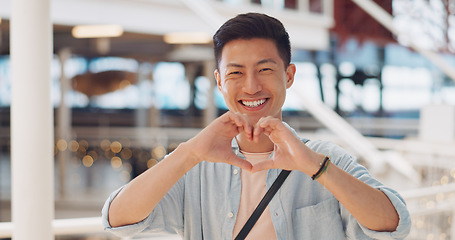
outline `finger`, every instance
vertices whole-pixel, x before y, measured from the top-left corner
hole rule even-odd
[[[234,124],[235,126],[239,127],[243,125],[241,120],[238,116],[238,115],[233,112],[230,112],[230,111],[226,113],[227,119],[225,119],[225,123],[229,123],[229,122]]]
[[[260,127],[259,127],[258,123],[254,129],[253,137],[253,141],[257,143],[259,142],[260,136],[263,132],[264,134],[264,129]]]
[[[263,117],[258,120],[254,129],[253,138],[255,142],[259,142],[260,136],[262,134],[269,136],[271,132],[271,129],[267,127],[268,125],[267,121],[268,122],[273,117],[268,116],[267,117]]]
[[[233,155],[233,156],[228,159],[227,159],[226,163],[232,165],[239,167],[242,169],[249,171],[252,171],[253,165],[248,161],[237,156]]]
[[[253,128],[251,123],[247,115],[233,112],[230,112],[229,118],[230,116],[231,121],[233,121],[237,127],[238,130],[240,134],[240,132],[244,132],[246,136],[250,139],[252,138],[252,134]]]
[[[264,133],[268,136],[270,140],[276,144],[280,143],[281,142],[285,142],[287,138],[288,139],[293,136],[295,137],[291,130],[288,129],[283,123],[280,119],[274,118],[268,118],[263,121],[261,121],[260,126],[260,127],[264,129]]]
[[[267,128],[268,127],[272,129],[276,129],[281,122],[282,121],[278,119],[270,116],[263,118],[260,119],[263,121],[258,121],[258,123],[259,127],[263,128]]]
[[[258,122],[258,128],[263,130],[261,131],[268,136],[275,130],[277,125],[276,123],[280,121],[279,120],[271,117],[266,117],[268,118],[264,118],[261,122]]]
[[[227,131],[229,135],[234,136],[235,136],[240,133],[243,132],[245,127],[243,121],[238,115],[233,112],[226,112],[223,119],[223,124],[226,126],[233,127],[229,129],[227,128],[223,129]]]
[[[252,172],[254,173],[260,171],[268,169],[271,169],[276,168],[275,165],[275,161],[270,159],[269,160],[265,160],[253,165],[251,171]]]
[[[238,120],[241,125],[242,126],[239,126],[244,134],[247,138],[248,140],[252,140],[253,138],[253,126],[249,118],[246,114],[235,113]]]
[[[244,123],[244,127],[245,135],[246,135],[248,140],[253,140],[253,133],[254,129],[250,119],[249,118],[246,114],[242,114],[240,115]]]

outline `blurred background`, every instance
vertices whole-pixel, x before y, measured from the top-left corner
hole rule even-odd
[[[223,22],[238,14],[252,11],[269,14],[281,20],[290,33],[293,50],[292,60],[297,66],[295,84],[289,91],[284,107],[283,118],[305,138],[330,140],[346,148],[380,180],[400,192],[407,202],[413,221],[412,231],[407,239],[442,240],[455,239],[455,2],[450,0],[208,0],[53,0],[51,6],[53,57],[51,63],[51,100],[54,112],[54,183],[55,217],[53,231],[56,239],[119,239],[103,231],[99,217],[103,203],[110,193],[158,162],[180,143],[190,138],[227,109],[213,77],[214,65],[211,36]],[[0,0],[0,239],[10,239],[12,230],[11,217],[11,124],[14,120],[11,115],[12,91],[10,36],[11,0]],[[159,234],[144,234],[136,239],[180,239],[173,235]],[[22,151],[27,151],[33,146],[21,145]]]

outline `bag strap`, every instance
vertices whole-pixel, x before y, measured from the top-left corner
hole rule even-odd
[[[243,240],[248,234],[259,218],[271,200],[283,183],[288,176],[290,172],[290,171],[286,170],[282,170],[279,175],[265,195],[243,227],[236,237],[235,240]]]

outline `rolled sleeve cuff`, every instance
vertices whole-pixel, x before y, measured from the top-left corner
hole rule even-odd
[[[114,234],[120,237],[131,236],[143,231],[146,227],[147,226],[147,222],[151,221],[151,216],[149,216],[145,219],[137,223],[123,226],[116,227],[112,227],[109,222],[108,217],[109,208],[113,200],[123,188],[123,185],[122,187],[118,189],[112,193],[111,194],[106,201],[102,209],[102,222],[104,229],[105,230]]]
[[[399,222],[396,230],[392,232],[379,232],[371,230],[359,224],[364,233],[369,236],[375,239],[403,239],[409,234],[411,227],[411,220],[409,212],[403,199],[397,193],[392,190],[385,188],[378,189],[385,193],[387,197],[388,197],[395,208],[399,216]]]

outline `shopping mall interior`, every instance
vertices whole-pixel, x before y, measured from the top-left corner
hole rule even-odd
[[[27,207],[38,210],[38,221],[50,219],[49,233],[57,240],[120,239],[102,229],[101,209],[109,194],[157,163],[180,144],[194,136],[228,109],[214,79],[213,34],[224,21],[240,13],[253,12],[266,13],[281,20],[289,33],[292,46],[292,60],[297,69],[294,85],[288,90],[283,109],[283,119],[303,137],[331,141],[345,148],[379,180],[398,191],[406,201],[412,220],[411,232],[406,239],[419,240],[455,240],[455,3],[449,0],[414,1],[408,0],[122,0],[0,0],[0,239],[25,239],[21,233],[28,231],[27,221],[14,221],[12,216],[29,218]],[[166,233],[145,233],[133,239],[180,239],[177,235]]]

